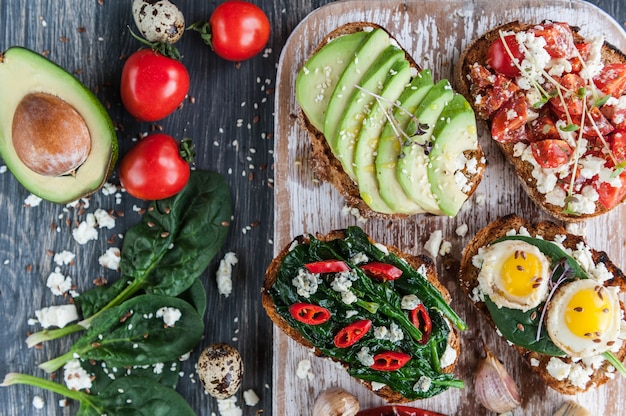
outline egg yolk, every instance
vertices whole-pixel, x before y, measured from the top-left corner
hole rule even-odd
[[[523,297],[528,296],[534,292],[539,285],[539,278],[542,274],[542,265],[539,259],[535,255],[521,251],[517,251],[513,253],[503,262],[501,272],[501,280],[503,285],[503,289],[508,293],[514,296]]]
[[[610,327],[611,319],[613,315],[612,306],[607,297],[602,295],[603,290],[597,290],[591,288],[580,290],[573,295],[568,303],[564,313],[564,319],[567,326],[572,333],[582,338],[595,338],[602,334]]]

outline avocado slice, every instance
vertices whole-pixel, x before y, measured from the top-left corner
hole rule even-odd
[[[398,179],[406,194],[426,211],[438,215],[443,215],[431,189],[431,185],[428,178],[428,157],[425,148],[429,147],[433,129],[441,113],[448,102],[453,98],[454,94],[449,81],[444,79],[440,81],[431,88],[415,112],[415,116],[422,126],[420,134],[415,134],[419,127],[411,121],[407,127],[407,133],[413,138],[407,143],[403,144],[402,149],[403,153],[398,162],[397,171]]]
[[[338,157],[337,146],[337,140],[340,122],[347,106],[355,90],[355,85],[359,85],[365,74],[380,55],[391,43],[389,35],[382,29],[376,28],[368,32],[369,35],[365,41],[348,64],[338,81],[334,91],[330,98],[325,116],[323,133],[334,155]]]
[[[296,80],[296,99],[310,123],[321,132],[323,132],[325,115],[330,98],[340,77],[356,52],[369,34],[368,32],[360,31],[335,38],[310,57],[298,73]]]
[[[404,60],[404,52],[396,46],[389,45],[367,71],[359,84],[362,89],[354,88],[351,96],[342,116],[336,138],[330,140],[335,143],[335,156],[341,161],[344,172],[356,181],[356,175],[354,169],[354,156],[356,141],[365,120],[377,101],[373,94],[380,94],[386,81],[390,76],[390,70],[398,60]]]
[[[474,112],[470,105],[462,95],[456,94],[452,100],[445,106],[432,132],[434,143],[429,155],[428,176],[431,187],[440,208],[445,215],[452,216],[456,215],[467,198],[467,194],[457,184],[455,174],[459,166],[464,166],[463,152],[477,149],[478,145],[477,130]]]
[[[387,120],[387,112],[398,99],[411,79],[411,65],[406,59],[399,59],[390,69],[387,81],[384,85],[380,95],[386,99],[382,101],[375,101],[368,115],[364,121],[356,142],[356,146],[354,154],[354,168],[361,197],[372,210],[385,213],[395,213],[385,202],[380,195],[375,163],[379,140],[383,127]]]
[[[21,47],[12,47],[0,55],[0,155],[17,180],[30,192],[46,200],[58,203],[66,203],[90,194],[100,188],[114,168],[118,151],[116,134],[111,120],[105,109],[92,92],[85,87],[81,82],[62,68],[37,53]],[[36,172],[24,163],[14,144],[15,136],[20,140],[28,136],[22,130],[31,128],[31,121],[38,119],[28,112],[36,111],[42,102],[47,102],[38,111],[55,109],[55,103],[64,103],[59,106],[64,108],[53,112],[60,117],[71,108],[79,115],[72,116],[73,124],[84,124],[90,143],[89,151],[83,162],[63,174],[44,174]],[[40,126],[31,132],[43,131],[43,127],[48,127],[56,132],[64,133],[64,124],[67,120],[60,118],[53,126]],[[29,151],[37,156],[33,149],[41,151],[40,147],[35,146]],[[35,143],[42,143],[37,141],[37,135],[33,134]],[[47,162],[40,157],[42,165]]]
[[[407,196],[398,180],[397,171],[397,165],[401,150],[401,140],[398,136],[400,131],[405,131],[411,119],[411,115],[416,111],[418,106],[434,84],[431,71],[426,69],[419,72],[399,98],[399,107],[394,110],[393,115],[396,124],[386,123],[380,137],[376,154],[376,170],[377,180],[380,185],[379,190],[381,196],[387,205],[396,213],[413,214],[425,213],[424,209]]]

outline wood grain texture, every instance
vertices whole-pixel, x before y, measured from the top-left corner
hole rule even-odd
[[[275,145],[276,151],[275,252],[298,234],[324,232],[354,224],[360,225],[376,240],[394,244],[411,253],[420,253],[433,230],[442,230],[444,239],[452,243],[452,252],[437,259],[440,278],[452,294],[454,307],[470,326],[462,335],[463,352],[455,374],[466,382],[466,389],[449,391],[439,396],[415,404],[447,414],[464,415],[486,414],[485,410],[475,401],[472,375],[481,351],[481,338],[501,358],[521,388],[524,399],[522,407],[514,414],[551,414],[565,398],[544,386],[524,365],[520,357],[484,325],[458,286],[456,275],[463,246],[475,232],[497,217],[514,212],[530,218],[549,219],[528,198],[517,181],[512,168],[508,166],[485,130],[480,128],[479,137],[488,161],[487,172],[476,193],[456,218],[421,216],[394,222],[369,221],[365,223],[343,212],[344,200],[330,185],[319,183],[313,175],[308,162],[309,152],[307,133],[296,122],[297,107],[293,89],[296,73],[325,34],[342,24],[352,21],[371,21],[386,27],[413,56],[420,65],[432,69],[435,79],[452,78],[453,66],[461,51],[473,38],[500,24],[517,19],[534,22],[545,19],[562,20],[580,27],[583,35],[603,33],[609,41],[626,51],[626,36],[620,24],[596,7],[581,1],[553,1],[549,3],[531,0],[507,3],[484,0],[465,1],[401,1],[375,2],[351,0],[329,4],[310,14],[294,29],[282,53],[277,78]],[[383,403],[328,360],[319,359],[275,329],[274,354],[284,358],[274,365],[274,415],[308,414],[317,395],[326,388],[338,385],[356,394],[363,408]],[[626,262],[624,227],[626,207],[622,206],[607,214],[578,226],[591,246],[608,252],[613,260],[622,267]],[[625,414],[626,379],[613,380],[602,388],[572,398],[597,414]],[[296,368],[302,359],[311,359],[313,379],[304,381],[296,376]],[[459,236],[455,231],[462,223],[468,226],[467,235]],[[610,5],[616,13],[620,6],[615,2]]]

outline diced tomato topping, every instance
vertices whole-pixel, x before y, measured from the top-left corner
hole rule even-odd
[[[491,133],[494,140],[502,143],[519,141],[519,136],[514,133],[525,126],[528,116],[528,106],[525,98],[522,94],[518,94],[504,104],[495,114],[492,120]]]
[[[543,48],[554,58],[569,58],[574,56],[576,48],[575,46],[572,32],[570,28],[566,23],[556,22],[550,22],[534,27],[529,31],[534,33],[536,37],[541,37],[545,39],[547,45]]]
[[[536,119],[530,122],[530,126],[535,140],[545,140],[549,139],[556,140],[560,139],[560,135],[556,126],[555,121],[548,111],[542,111]]]
[[[520,47],[514,35],[509,35],[496,39],[490,46],[486,55],[486,63],[497,72],[508,76],[512,78],[517,76],[521,73],[519,69],[514,63],[513,58],[519,63],[523,58],[523,52],[520,51]]]
[[[578,51],[579,56],[573,57],[570,61],[572,68],[571,73],[579,73],[583,68],[583,64],[581,60],[586,61],[589,55],[589,52],[591,47],[591,43],[578,43],[574,45]]]
[[[626,64],[620,63],[606,64],[601,72],[593,80],[595,84],[603,93],[612,95],[614,97],[618,98],[626,92]]]
[[[578,75],[569,73],[558,79],[559,83],[568,90],[562,94],[563,99],[558,95],[550,99],[549,103],[560,118],[566,119],[566,113],[572,116],[581,115],[583,112],[583,97],[585,93],[585,81]]]
[[[402,276],[402,270],[393,265],[385,263],[379,262],[371,262],[359,267],[369,276],[369,277],[383,282],[391,280],[395,280]]]
[[[587,118],[584,122],[583,135],[584,137],[589,138],[598,137],[598,132],[604,137],[605,137],[616,129],[614,127],[599,109],[598,107],[593,107],[588,110]],[[590,116],[593,120],[593,124],[589,119]],[[578,121],[581,118],[577,118]],[[580,122],[576,122],[580,125]]]
[[[600,108],[601,111],[607,119],[609,119],[611,123],[617,130],[621,129],[626,128],[626,96],[624,96],[616,103],[607,103]]]
[[[626,196],[626,171],[623,171],[619,176],[621,183],[621,187],[613,187],[610,183],[606,182],[602,182],[595,185],[596,190],[599,195],[599,201],[606,209],[610,209],[614,207],[620,203]]]
[[[305,264],[305,266],[309,272],[314,273],[332,273],[349,271],[350,269],[348,265],[344,262],[340,260],[322,260],[315,262]]]
[[[618,163],[626,161],[626,129],[622,129],[617,131],[610,135],[608,139],[613,156]]]
[[[492,74],[485,66],[475,63],[471,65],[469,73],[471,85],[476,87],[480,89],[484,89],[493,85],[493,79]]]
[[[549,140],[543,140],[531,143],[531,149],[534,157],[540,166],[544,168],[556,168],[567,163],[573,153],[573,149],[563,140],[555,140],[551,139]]]
[[[397,351],[385,351],[374,356],[374,364],[369,367],[379,371],[394,371],[399,369],[403,367],[411,358],[411,356],[405,353]]]

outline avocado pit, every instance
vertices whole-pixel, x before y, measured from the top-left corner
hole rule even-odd
[[[24,165],[36,173],[47,176],[60,176],[74,173],[85,162],[91,150],[91,137],[86,122],[76,109],[60,98],[46,93],[31,93],[24,96],[16,108],[13,116],[12,129],[12,141],[15,152]]]

